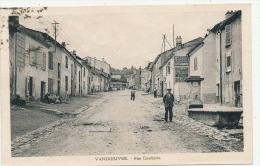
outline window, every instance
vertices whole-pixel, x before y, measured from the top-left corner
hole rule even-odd
[[[77,75],[77,66],[75,64],[75,75]]]
[[[168,62],[168,74],[170,74],[170,62]]]
[[[83,69],[84,73],[84,78],[85,76],[85,66]]]
[[[46,70],[46,53],[44,51],[43,53],[42,57],[43,55],[42,62],[42,69],[45,70]]]
[[[68,56],[66,56],[66,62],[65,67],[68,68]]]
[[[59,80],[61,76],[61,67],[59,62],[58,64],[58,76]]]
[[[231,59],[232,61],[231,56],[231,52],[227,52],[229,53],[226,53],[226,72],[231,72]]]
[[[29,96],[32,96],[33,94],[33,77],[29,77],[29,88],[28,86],[29,92]]]
[[[194,60],[194,71],[198,69],[197,61],[197,57],[195,57]]]
[[[49,78],[48,79],[48,92],[52,94],[53,92],[53,79]]]
[[[48,60],[49,64],[49,69],[52,70],[53,70],[53,55],[50,51],[48,54],[49,54],[49,62]]]
[[[85,90],[85,81],[83,81],[83,90]]]
[[[88,77],[88,84],[90,84],[90,77]]]
[[[65,91],[68,91],[68,76],[65,76]]]
[[[231,23],[230,25],[226,25],[225,27],[226,37],[226,46],[231,45],[232,38],[231,35]]]

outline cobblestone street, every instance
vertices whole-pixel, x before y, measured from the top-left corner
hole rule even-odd
[[[75,116],[71,117],[63,118],[48,125],[37,129],[22,136],[15,138],[12,142],[12,156],[62,156],[79,155],[132,154],[178,153],[187,152],[193,153],[222,152],[243,151],[243,140],[242,129],[222,130],[204,125],[189,118],[183,112],[184,106],[180,105],[176,105],[174,109],[174,116],[173,123],[164,123],[163,119],[164,113],[163,106],[160,102],[162,98],[155,99],[150,95],[145,95],[138,90],[135,101],[130,100],[130,90],[121,90],[123,91],[109,92],[105,93],[98,99],[92,102]]]

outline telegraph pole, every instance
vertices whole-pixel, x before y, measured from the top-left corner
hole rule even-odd
[[[165,42],[166,34],[163,34],[163,41],[164,53],[165,51]]]
[[[175,43],[174,40],[175,42],[174,31],[174,23],[173,25],[173,48],[175,47]]]
[[[58,23],[54,20],[54,23],[51,24],[54,24],[54,30],[55,44],[55,53],[56,51],[56,46],[57,32],[57,24],[60,24]]]

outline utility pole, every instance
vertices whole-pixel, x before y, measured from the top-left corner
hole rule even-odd
[[[54,29],[55,33],[54,31],[55,43],[55,53],[56,51],[56,46],[57,32],[57,24],[60,24],[58,23],[54,20],[54,23],[51,24],[54,24]]]
[[[165,52],[165,42],[166,34],[163,34],[163,45],[164,51],[162,52]]]
[[[174,23],[173,25],[173,48],[175,47],[175,43],[174,40],[175,42],[174,31]]]

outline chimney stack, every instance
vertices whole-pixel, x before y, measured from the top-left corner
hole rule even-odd
[[[76,57],[76,50],[73,50],[72,54],[74,54],[72,55]]]
[[[183,45],[182,44],[182,40],[181,36],[177,36],[176,41],[176,47]]]
[[[12,22],[14,26],[18,25],[19,23],[19,16],[9,16],[9,21],[11,24]]]
[[[227,11],[226,15],[225,13],[226,19],[227,19],[231,17],[235,12],[236,11],[234,11],[230,10],[232,11]]]
[[[67,43],[63,42],[60,44],[65,48],[66,48],[66,44]]]

